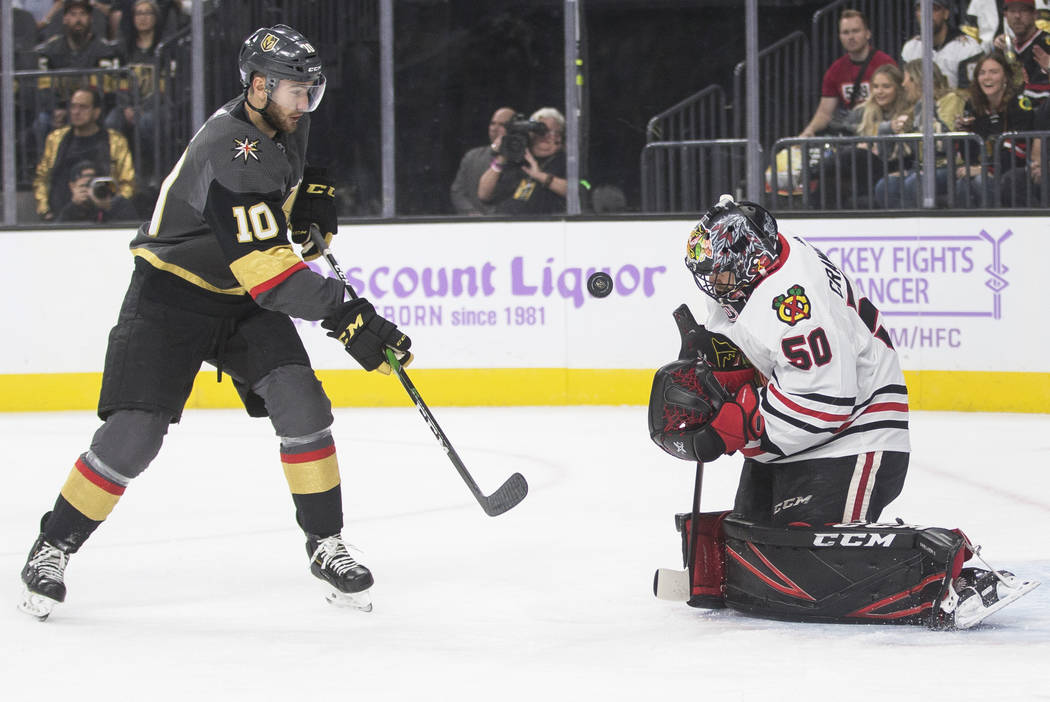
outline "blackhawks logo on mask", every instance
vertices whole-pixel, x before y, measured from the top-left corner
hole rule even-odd
[[[809,318],[811,310],[810,302],[802,286],[796,284],[788,288],[786,295],[779,295],[772,301],[772,307],[777,313],[778,319],[792,327],[799,322]]]

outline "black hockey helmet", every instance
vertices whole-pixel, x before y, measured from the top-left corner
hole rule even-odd
[[[718,302],[732,320],[740,312],[757,283],[776,267],[781,250],[776,221],[769,212],[756,203],[745,201],[737,202],[729,195],[723,195],[716,204],[709,209],[690,233],[685,261],[699,289]]]
[[[247,93],[253,74],[266,75],[266,94],[272,100],[281,79],[308,84],[308,104],[304,111],[311,112],[318,106],[324,93],[325,79],[321,58],[315,48],[301,33],[286,25],[280,24],[270,27],[263,27],[256,30],[243,42],[238,59],[241,83]]]

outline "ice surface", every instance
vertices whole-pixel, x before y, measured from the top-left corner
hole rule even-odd
[[[656,600],[650,589],[655,567],[680,567],[680,548],[672,514],[690,508],[692,465],[667,457],[648,441],[643,408],[435,408],[436,416],[486,494],[517,470],[530,481],[530,496],[513,511],[495,518],[485,517],[413,408],[337,410],[335,431],[343,475],[346,539],[360,547],[376,579],[371,615],[325,605],[322,586],[311,577],[269,424],[235,411],[190,411],[170,433],[160,457],[130,487],[116,510],[67,569],[68,598],[43,625],[16,611],[19,572],[39,522],[98,423],[91,413],[0,414],[0,437],[5,448],[0,511],[0,564],[8,605],[0,607],[0,699],[153,700],[655,700],[905,700],[1050,699],[1050,415],[913,413],[913,459],[905,492],[882,516],[920,524],[963,527],[995,566],[1044,581],[1043,586],[970,632],[932,632],[916,627],[808,625],[771,622]],[[710,510],[730,505],[739,461],[729,457],[706,468],[703,507]]]

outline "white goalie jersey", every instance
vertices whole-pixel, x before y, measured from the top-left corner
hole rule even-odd
[[[717,301],[707,298],[708,314],[707,328],[731,338],[768,382],[760,391],[760,412],[765,422],[764,436],[741,449],[745,456],[764,463],[847,456],[878,450],[909,452],[907,390],[891,337],[882,325],[879,311],[865,298],[859,296],[857,287],[821,252],[798,237],[779,236],[782,248],[778,268],[758,283],[736,321],[731,322]]]

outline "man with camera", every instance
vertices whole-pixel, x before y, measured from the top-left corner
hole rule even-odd
[[[109,176],[98,177],[98,170],[93,162],[83,161],[74,166],[70,174],[69,186],[71,198],[58,215],[57,220],[65,222],[91,222],[100,223],[120,221],[135,221],[141,219],[130,201],[118,193],[115,181]]]
[[[567,188],[565,155],[563,150],[565,123],[564,116],[554,107],[544,107],[533,113],[528,120],[516,119],[507,125],[506,134],[499,139],[497,154],[479,180],[478,197],[481,202],[493,204],[496,214],[536,215],[564,213]]]
[[[37,213],[43,220],[53,220],[71,198],[66,184],[71,181],[70,174],[72,166],[88,159],[98,167],[96,173],[113,177],[120,195],[130,199],[134,192],[135,171],[128,143],[123,135],[114,130],[102,128],[99,124],[103,99],[97,90],[89,86],[82,86],[73,92],[69,105],[69,125],[53,131],[47,137],[43,154],[37,165],[33,185]]]

